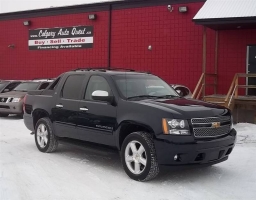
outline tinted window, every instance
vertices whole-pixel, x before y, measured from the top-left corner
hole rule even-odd
[[[10,90],[8,91],[11,91],[12,90],[20,84],[20,82],[15,82],[10,84],[5,88]]]
[[[24,92],[32,90],[36,90],[38,88],[39,84],[38,82],[25,82],[27,83],[22,83],[15,88],[14,87],[14,91],[24,91]]]
[[[42,90],[47,88],[49,84],[49,82],[45,82],[47,83],[43,83],[40,87],[39,90]]]
[[[106,91],[109,93],[109,97],[111,94],[111,90],[108,83],[105,78],[104,78],[100,76],[92,76],[89,81],[86,92],[85,99],[93,100],[92,99],[92,93],[97,90]]]
[[[84,78],[84,75],[72,75],[68,77],[64,85],[62,92],[62,97],[68,99],[79,99],[80,93]]]

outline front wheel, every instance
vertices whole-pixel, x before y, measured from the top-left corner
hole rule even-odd
[[[35,128],[35,140],[37,148],[42,152],[48,153],[52,152],[56,150],[58,146],[58,140],[57,136],[55,136],[51,121],[50,120],[49,118],[42,118],[38,120],[38,121]]]
[[[127,136],[124,141],[122,147],[121,152],[122,164],[125,171],[129,177],[137,181],[146,181],[150,180],[154,178],[158,175],[159,171],[159,168],[156,156],[155,146],[154,145],[152,136],[148,133],[144,132],[134,132]]]

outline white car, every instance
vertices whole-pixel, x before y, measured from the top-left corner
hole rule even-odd
[[[170,86],[174,88],[179,95],[185,98],[190,98],[192,97],[192,93],[189,88],[183,85],[175,84],[170,84]]]

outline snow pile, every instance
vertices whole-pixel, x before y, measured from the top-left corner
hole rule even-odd
[[[236,124],[234,127],[237,131],[237,144],[250,143],[255,143],[256,146],[256,126],[255,124],[243,123],[238,123],[240,124]]]

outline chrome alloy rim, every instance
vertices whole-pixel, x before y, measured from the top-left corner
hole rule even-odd
[[[44,124],[40,124],[37,129],[37,141],[39,145],[41,148],[45,148],[46,144],[47,146],[48,140],[48,132],[46,126]]]
[[[143,145],[139,142],[134,140],[135,141],[131,141],[126,147],[125,152],[125,161],[128,168],[132,173],[137,175],[142,173],[145,170],[147,162],[147,158],[145,149]]]

